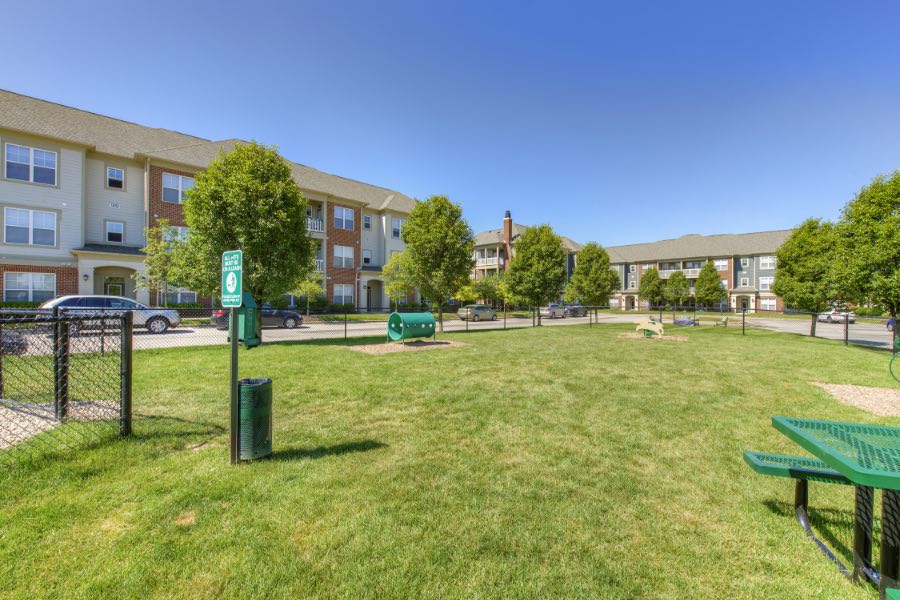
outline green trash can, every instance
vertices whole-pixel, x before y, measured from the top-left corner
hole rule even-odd
[[[272,452],[272,379],[243,379],[238,382],[239,388],[240,417],[239,460],[251,460],[270,456]]]

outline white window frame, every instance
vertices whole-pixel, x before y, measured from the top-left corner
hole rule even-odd
[[[105,243],[114,244],[125,244],[125,222],[116,220],[106,220],[104,223],[104,235]],[[110,229],[110,225],[121,225],[121,241],[116,242],[109,239]]]
[[[762,256],[759,259],[759,269],[776,269],[776,256]]]
[[[21,272],[8,271],[4,273],[3,284],[3,301],[8,302],[23,301],[21,300],[7,300],[7,292],[8,288],[7,283],[10,275],[17,275],[15,276],[28,275],[28,289],[20,288],[15,288],[15,291],[28,291],[28,299],[24,302],[34,302],[34,277],[39,276],[43,277],[48,276],[52,277],[53,285],[52,295],[48,298],[40,300],[43,301],[56,297],[56,289],[57,281],[55,273]]]
[[[334,216],[334,223],[335,229],[353,231],[355,227],[355,217],[354,210],[352,209],[339,206],[335,206],[333,214]],[[339,210],[341,215],[340,217],[338,216]],[[349,227],[346,225],[349,221]],[[340,220],[340,225],[338,224]]]
[[[750,259],[745,257],[740,259],[740,263],[742,268],[744,268],[749,267],[750,263]]]
[[[714,259],[713,263],[717,271],[728,271],[728,259]]]
[[[749,278],[747,277],[742,277],[740,280],[740,287],[749,287]]]
[[[198,302],[199,295],[195,292],[187,288],[168,288],[166,292],[166,304],[190,304]],[[182,296],[188,294],[193,294],[193,300],[188,300]],[[169,298],[173,293],[175,296],[175,301],[171,302]]]
[[[105,187],[110,190],[119,191],[124,191],[126,184],[125,177],[126,179],[126,170],[123,168],[110,165],[106,165],[106,176]],[[111,177],[110,171],[117,171],[121,173],[121,178],[119,179]],[[121,181],[121,187],[110,186],[110,180],[117,180]]]
[[[654,268],[654,263],[644,263],[642,266],[644,271],[646,271],[652,268]]]
[[[50,150],[13,143],[7,142],[4,146],[4,154],[3,158],[4,170],[4,178],[10,181],[14,181],[31,183],[39,185],[56,186],[58,181],[59,159],[58,152]],[[38,151],[53,155],[53,183],[41,182],[34,181],[35,156],[34,151]],[[28,164],[28,179],[11,178],[8,174],[8,162],[14,162],[21,165]],[[9,161],[9,149],[11,145],[28,151],[28,162],[24,163],[17,161]]]
[[[333,291],[332,300],[334,304],[354,304],[354,298],[355,292],[353,284],[334,284]],[[341,288],[342,293],[338,295],[338,288]],[[342,301],[338,302],[338,297],[340,297]],[[349,291],[349,295],[344,292]]]
[[[181,175],[174,173],[164,171],[162,175],[162,201],[166,203],[183,205],[184,196],[187,190],[193,188],[196,182],[195,178],[190,176]],[[178,191],[178,200],[174,202],[165,199],[165,189],[174,189]],[[177,178],[178,182],[178,188],[167,187],[165,183],[166,175]],[[184,183],[185,180],[189,180],[192,182],[190,187],[185,188]]]
[[[397,239],[401,239],[402,235],[402,230],[405,223],[401,218],[391,217],[391,225],[392,233],[391,231],[392,238]]]
[[[721,284],[723,289],[728,289],[728,280],[726,279],[721,279]]]
[[[371,216],[367,214],[363,216],[363,228],[367,230],[371,230],[372,219]]]
[[[362,253],[362,260],[364,265],[368,265],[372,264],[372,259],[373,255],[371,250],[363,250]]]
[[[3,239],[4,243],[13,245],[45,247],[50,248],[57,247],[59,231],[57,213],[53,211],[44,211],[12,206],[5,206],[3,212]],[[6,239],[9,220],[8,215],[8,210],[16,210],[23,211],[28,213],[28,242],[11,242]],[[38,244],[34,243],[34,217],[35,213],[52,215],[53,219],[53,244]]]
[[[759,291],[770,291],[771,287],[774,282],[774,277],[759,277]]]
[[[768,311],[777,311],[777,300],[774,298],[760,298],[760,309]]]
[[[333,264],[334,268],[354,268],[354,247],[334,245],[333,256]],[[347,264],[349,260],[349,267]]]

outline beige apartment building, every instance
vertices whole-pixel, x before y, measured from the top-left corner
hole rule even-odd
[[[0,217],[4,231],[0,243],[0,268],[4,302],[39,302],[64,294],[106,294],[130,297],[146,304],[212,302],[187,289],[173,289],[166,300],[135,286],[134,274],[144,270],[145,230],[165,217],[181,236],[190,234],[181,208],[186,193],[194,184],[194,178],[222,150],[229,150],[242,140],[213,141],[165,129],[144,126],[0,89]],[[381,276],[381,268],[391,254],[403,250],[401,231],[415,202],[403,193],[322,172],[301,164],[291,163],[295,179],[308,201],[307,232],[318,244],[316,269],[323,274],[328,302],[374,308],[389,307]]]

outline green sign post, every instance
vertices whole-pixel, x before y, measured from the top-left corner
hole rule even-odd
[[[230,309],[229,330],[231,349],[230,397],[230,461],[232,465],[240,461],[239,452],[240,428],[238,386],[238,310],[242,305],[242,250],[225,251],[222,256],[221,277],[221,298],[222,306]]]

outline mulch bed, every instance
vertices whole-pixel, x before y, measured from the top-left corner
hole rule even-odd
[[[628,332],[619,334],[619,337],[625,339],[635,339],[653,341],[687,342],[689,338],[687,336],[667,335],[663,335],[661,338],[655,335],[652,337],[645,337],[642,333],[632,332]]]
[[[829,384],[818,382],[811,383],[823,389],[840,402],[865,410],[878,416],[900,417],[900,388],[889,388],[871,387],[843,384]]]
[[[466,344],[458,341],[446,341],[440,340],[436,341],[416,340],[418,341],[408,342],[404,344],[397,342],[366,345],[354,345],[346,347],[352,351],[376,355],[400,352],[405,352],[425,350],[433,350],[466,346]]]

